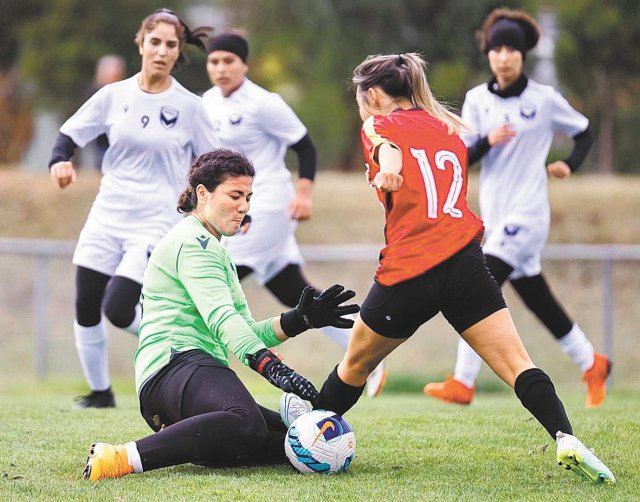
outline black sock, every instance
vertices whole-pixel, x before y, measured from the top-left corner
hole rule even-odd
[[[329,375],[324,383],[320,392],[318,408],[330,410],[342,415],[352,407],[357,402],[363,391],[365,386],[355,387],[347,384],[342,381],[338,375],[337,365]]]
[[[557,395],[554,387],[550,379],[546,373],[538,368],[532,368],[521,373],[516,379],[514,387],[515,392],[525,408],[529,410],[532,414],[554,439],[557,431],[572,434],[572,428],[562,403]]]

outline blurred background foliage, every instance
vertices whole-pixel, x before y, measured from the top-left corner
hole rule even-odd
[[[640,2],[633,0],[560,0],[554,3],[561,29],[556,50],[556,61],[562,83],[581,102],[583,111],[593,120],[598,137],[595,160],[601,172],[640,172],[640,167],[637,162],[640,152],[638,140],[640,136],[640,28]]]
[[[211,25],[218,31],[228,28],[242,29],[250,40],[249,77],[259,84],[282,94],[302,118],[319,148],[322,166],[349,170],[361,164],[357,138],[359,123],[349,84],[352,70],[368,54],[419,51],[429,60],[429,78],[434,94],[458,111],[467,89],[489,78],[487,59],[477,49],[475,34],[490,11],[498,5],[525,9],[536,15],[542,9],[555,11],[558,31],[556,58],[561,90],[575,106],[590,117],[598,138],[595,153],[590,155],[585,170],[639,172],[640,143],[636,139],[640,132],[640,17],[640,2],[633,0],[524,0],[504,1],[482,0],[289,0],[178,0],[161,3],[156,0],[111,0],[107,3],[84,0],[0,0],[3,14],[0,23],[0,104],[0,162],[15,162],[30,134],[29,116],[34,106],[57,110],[63,119],[78,107],[92,78],[96,60],[106,53],[119,53],[127,59],[129,76],[137,72],[141,61],[132,40],[142,18],[159,7],[168,7],[180,13],[190,26]],[[204,68],[204,55],[190,49],[191,64],[177,70],[175,77],[197,94],[209,87]],[[527,57],[527,73],[535,63],[535,57]]]

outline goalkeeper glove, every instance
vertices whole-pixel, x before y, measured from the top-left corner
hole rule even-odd
[[[316,403],[318,398],[318,392],[311,382],[290,368],[280,360],[279,356],[270,350],[264,348],[253,354],[248,355],[247,359],[249,363],[249,367],[264,377],[273,385],[279,388],[285,392],[291,392],[312,403]]]
[[[336,284],[319,293],[314,287],[308,286],[303,290],[299,302],[295,308],[281,314],[280,320],[283,331],[289,337],[293,337],[311,328],[318,328],[331,325],[340,328],[351,328],[354,323],[352,319],[341,317],[345,315],[357,313],[360,309],[358,304],[340,305],[355,296],[355,292],[351,290],[345,290],[343,286]]]

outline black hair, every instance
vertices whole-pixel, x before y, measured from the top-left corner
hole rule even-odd
[[[183,213],[190,213],[197,205],[196,187],[201,184],[211,193],[228,178],[246,176],[255,177],[255,170],[250,161],[242,154],[236,151],[225,149],[217,149],[201,155],[194,160],[191,166],[188,178],[189,185],[179,197],[177,211]]]

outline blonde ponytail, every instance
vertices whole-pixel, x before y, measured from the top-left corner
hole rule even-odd
[[[409,99],[415,107],[422,109],[443,122],[447,126],[449,134],[471,130],[470,126],[458,116],[449,110],[442,104],[435,99],[430,89],[426,76],[426,62],[419,53],[406,53],[397,55],[369,55],[354,71],[352,82],[359,90],[364,91],[377,85],[387,94],[394,98],[403,97]]]

